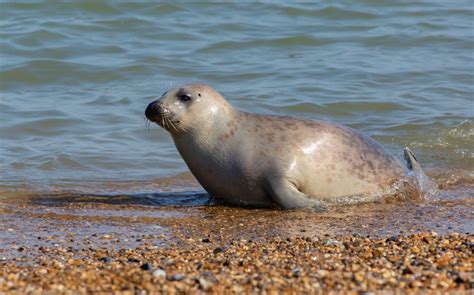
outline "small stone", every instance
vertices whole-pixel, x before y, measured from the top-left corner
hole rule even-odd
[[[387,241],[394,242],[395,242],[399,239],[398,238],[397,236],[389,236],[391,237],[387,238]]]
[[[224,250],[224,247],[218,247],[214,249],[213,252],[215,254],[221,253],[224,252],[225,248]]]
[[[174,274],[169,277],[168,278],[169,281],[182,281],[185,277],[185,275],[183,274]]]
[[[325,270],[317,270],[317,274],[322,277],[323,277],[323,278],[328,276],[329,274],[329,272]]]
[[[20,252],[21,252],[25,250],[25,248],[24,247],[20,247],[16,250]]]
[[[156,277],[166,277],[166,272],[163,270],[159,268],[154,271],[153,272],[153,276]]]
[[[324,242],[324,245],[329,246],[344,246],[342,242],[334,239],[329,239]]]
[[[140,268],[141,270],[148,271],[152,269],[152,268],[151,264],[147,263],[145,263],[141,265]]]
[[[201,240],[203,241],[201,242],[206,243],[211,243],[211,242],[209,238],[205,238]]]
[[[294,268],[292,271],[292,275],[295,279],[296,278],[300,277],[301,273],[301,269],[299,268]]]
[[[141,261],[139,259],[133,258],[128,258],[128,262],[131,263],[138,263]]]
[[[472,281],[472,278],[469,272],[459,272],[456,277],[454,281],[455,283],[460,284],[460,283]]]
[[[212,286],[213,285],[212,282],[209,281],[201,277],[201,278],[198,279],[198,281],[200,288],[204,291],[208,291]]]
[[[111,262],[111,258],[109,257],[108,257],[104,256],[106,257],[102,257],[98,260],[104,263],[108,263]]]
[[[379,247],[375,249],[374,252],[375,256],[378,257],[382,256],[384,252],[384,248],[380,247]]]

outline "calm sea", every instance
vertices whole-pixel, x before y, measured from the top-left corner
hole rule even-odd
[[[389,150],[400,157],[403,146],[413,150],[429,173],[440,179],[450,179],[451,175],[461,175],[472,184],[474,161],[474,6],[473,1],[377,1],[367,0],[345,5],[324,2],[319,4],[257,3],[124,3],[93,1],[0,4],[0,189],[5,190],[45,190],[55,188],[95,191],[118,188],[121,182],[120,190],[133,193],[156,189],[153,184],[164,178],[182,178],[187,169],[166,132],[157,126],[146,127],[144,116],[145,106],[173,85],[191,82],[208,83],[226,96],[232,104],[243,110],[328,120],[356,128],[379,140]]]

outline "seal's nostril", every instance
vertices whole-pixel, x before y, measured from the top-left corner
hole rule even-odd
[[[145,115],[150,121],[154,121],[155,118],[156,120],[156,116],[162,114],[167,111],[169,110],[165,109],[164,109],[158,101],[153,101],[155,102],[151,102],[147,107],[145,111]]]

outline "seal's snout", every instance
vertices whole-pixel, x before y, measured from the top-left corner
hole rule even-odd
[[[153,101],[155,102],[151,102],[147,107],[145,111],[145,115],[147,118],[149,120],[153,122],[156,120],[157,116],[159,116],[163,111],[162,107],[160,105],[157,101]]]

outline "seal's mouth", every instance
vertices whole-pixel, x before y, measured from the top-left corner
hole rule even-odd
[[[179,121],[174,121],[174,115],[167,109],[162,107],[159,103],[155,101],[149,104],[145,111],[145,115],[148,120],[157,124],[163,128],[169,131],[177,131],[181,129],[178,127]]]

